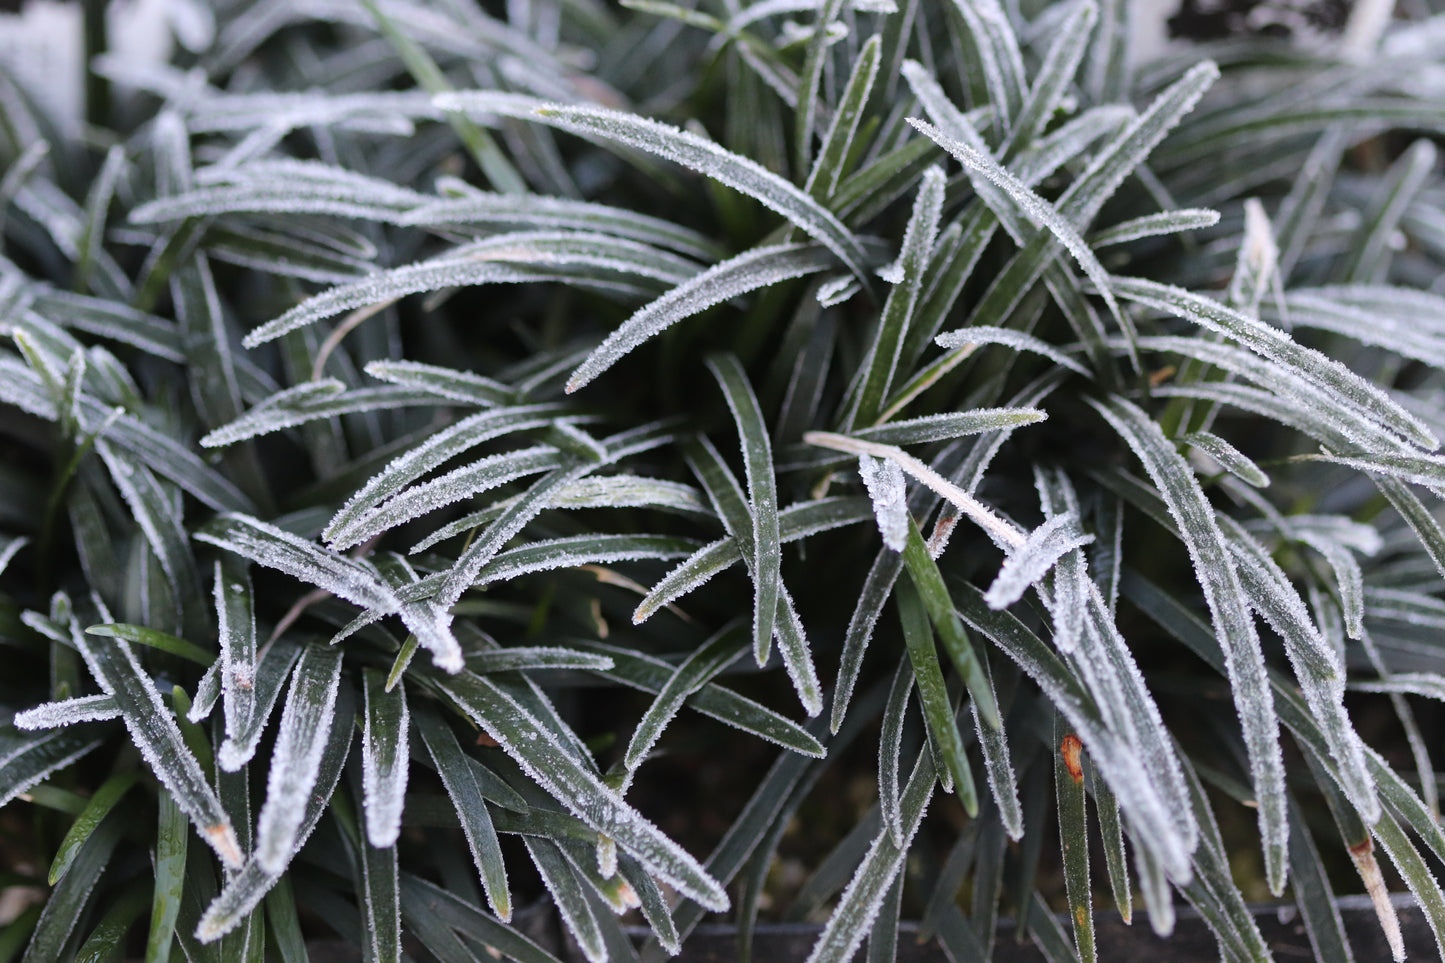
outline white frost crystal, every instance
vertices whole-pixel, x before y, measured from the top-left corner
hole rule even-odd
[[[891,460],[875,458],[862,453],[859,457],[859,471],[873,504],[879,530],[885,544],[894,551],[902,551],[906,540],[909,521],[906,503],[906,491],[903,473],[899,466]]]

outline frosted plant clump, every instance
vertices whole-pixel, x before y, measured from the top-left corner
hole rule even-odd
[[[1129,930],[1095,925],[1100,912],[1167,938],[1181,919],[1207,923],[1222,960],[1349,959],[1363,892],[1394,957],[1438,955],[1445,926],[1437,753],[1445,623],[1445,295],[1445,187],[1437,141],[1445,48],[1437,0],[1362,2],[1316,42],[1278,41],[1257,30],[1155,56],[1134,42],[1157,13],[1123,0],[641,4],[171,0],[155,5],[184,48],[153,62],[127,57],[88,2],[73,20],[91,70],[56,66],[85,98],[69,116],[0,62],[0,631],[9,669],[0,712],[0,807],[44,832],[6,836],[7,855],[50,872],[1,942],[30,959],[307,956],[312,939],[339,937],[374,963],[495,955],[544,963],[569,946],[591,962],[680,954],[715,912],[738,930],[738,955],[778,956],[770,920],[818,920],[809,961],[895,958],[907,933],[954,960],[998,957],[1002,918],[1049,960],[1129,956]],[[1270,931],[1245,898],[1268,889],[1302,925]],[[1296,27],[1305,15],[1260,2],[1244,21]],[[1174,25],[1236,28],[1223,13],[1192,9]]]

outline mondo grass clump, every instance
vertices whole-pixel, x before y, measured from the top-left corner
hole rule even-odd
[[[763,2],[239,0],[177,6],[187,42],[164,64],[92,51],[86,123],[69,123],[0,73],[0,720],[0,835],[6,960],[305,961],[313,941],[345,941],[364,960],[635,960],[675,954],[704,919],[734,924],[741,959],[760,920],[818,923],[810,961],[892,960],[903,918],[957,961],[989,958],[1004,916],[1051,961],[1094,961],[1096,911],[1167,936],[1187,903],[1207,922],[1226,961],[1270,959],[1248,903],[1292,899],[1318,959],[1352,960],[1335,895],[1368,892],[1397,960],[1405,952],[1390,892],[1411,892],[1438,940],[1445,935],[1438,749],[1445,626],[1445,185],[1433,138],[1445,127],[1445,15],[1439,2],[1359,3],[1341,33],[1306,43],[1246,37],[1141,54],[1125,0],[767,0]]]

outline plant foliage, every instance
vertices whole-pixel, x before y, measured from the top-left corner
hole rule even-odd
[[[989,957],[1001,911],[1053,961],[1096,958],[1092,913],[1108,902],[1168,935],[1181,897],[1210,924],[1225,960],[1269,959],[1245,900],[1292,895],[1320,958],[1349,958],[1333,893],[1365,889],[1398,957],[1404,952],[1387,887],[1408,887],[1445,948],[1444,839],[1424,701],[1445,699],[1445,542],[1437,502],[1445,493],[1445,186],[1432,137],[1445,125],[1445,17],[1416,2],[1385,30],[1362,1],[1342,40],[1312,48],[1239,40],[1146,61],[1128,50],[1131,4],[1110,0],[768,0],[756,3],[266,1],[174,5],[189,42],[164,66],[98,57],[84,137],[0,75],[0,637],[10,670],[0,692],[0,817],[9,887],[34,895],[0,940],[25,959],[304,960],[307,938],[340,936],[369,960],[554,959],[524,923],[544,895],[587,960],[673,955],[707,913],[727,913],[746,942],[763,912],[824,923],[811,960],[891,959],[902,913],[959,960]],[[725,791],[677,803],[677,785],[722,766]],[[803,862],[801,882],[769,871]]]

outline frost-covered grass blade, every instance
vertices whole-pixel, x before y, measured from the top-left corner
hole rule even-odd
[[[639,722],[623,757],[623,763],[628,770],[637,770],[660,737],[664,728],[679,711],[685,699],[708,683],[741,654],[738,633],[732,626],[704,644],[684,661],[662,687],[653,703]]]
[[[1083,532],[1076,517],[1066,513],[1054,516],[1030,534],[1024,544],[1009,556],[985,596],[986,603],[996,609],[1005,608],[1017,601],[1032,584],[1042,578],[1063,554],[1093,542],[1093,536]]]
[[[364,722],[362,734],[363,795],[367,840],[372,847],[386,848],[394,845],[400,833],[409,767],[409,709],[404,687],[400,684],[387,691],[384,675],[374,670],[364,672]]]
[[[828,248],[815,244],[794,243],[753,248],[690,278],[635,313],[609,335],[574,372],[567,383],[567,390],[573,393],[595,379],[625,355],[674,324],[741,295],[789,280],[817,273],[835,266],[835,260]]]
[[[503,921],[511,918],[511,893],[498,837],[473,770],[451,730],[443,720],[428,712],[418,714],[417,728],[455,808],[489,903]]]
[[[923,273],[937,236],[944,194],[944,176],[939,168],[929,168],[924,174],[897,260],[891,267],[893,286],[885,304],[875,339],[869,349],[864,378],[855,408],[849,421],[854,426],[870,426],[876,423],[895,378],[901,349],[906,339],[923,286]]]
[[[1117,397],[1106,403],[1095,403],[1096,410],[1126,439],[1159,489],[1176,523],[1198,576],[1219,638],[1225,641],[1226,660],[1250,758],[1269,880],[1274,891],[1282,891],[1287,867],[1287,822],[1277,720],[1266,677],[1263,655],[1246,596],[1210,504],[1194,476],[1154,422],[1137,407]]]
[[[245,857],[230,819],[183,738],[173,714],[165,706],[155,683],[143,670],[130,647],[124,641],[111,644],[94,641],[73,627],[72,640],[101,688],[115,700],[129,733],[153,772],[172,795],[204,839],[227,867],[240,867]]]
[[[966,811],[972,816],[978,813],[978,802],[970,765],[966,757],[937,653],[933,630],[929,623],[928,614],[918,593],[910,584],[895,589],[895,599],[922,712],[927,728],[929,746],[940,783],[946,791],[956,791]]]
[[[281,718],[268,777],[266,796],[258,818],[255,861],[261,872],[279,875],[293,858],[303,837],[307,803],[318,780],[330,730],[335,721],[337,693],[341,675],[341,654],[338,650],[312,645],[305,649],[293,672]]]
[[[750,160],[726,150],[699,135],[619,111],[587,107],[549,106],[537,110],[540,119],[563,129],[602,137],[664,157],[694,170],[755,199],[781,215],[832,251],[844,265],[866,285],[866,256],[860,240],[830,212],[792,184]]]
[[[1084,784],[1083,743],[1066,726],[1056,723],[1054,728],[1055,742],[1054,782],[1059,811],[1059,827],[1066,885],[1075,945],[1080,960],[1089,963],[1097,958],[1095,939],[1092,900],[1090,895],[1086,796]]]
[[[741,365],[733,355],[709,357],[708,366],[721,386],[737,427],[742,450],[749,495],[748,513],[751,524],[752,573],[756,588],[753,634],[754,655],[761,665],[766,659],[783,590],[781,580],[781,549],[776,486],[770,437],[756,396]],[[744,533],[734,532],[735,537],[745,537]]]
[[[822,744],[807,730],[769,709],[728,689],[714,683],[706,685],[689,695],[683,704],[714,719],[806,756],[821,758],[825,753]],[[642,654],[599,643],[589,643],[589,647],[607,656],[613,664],[605,671],[609,677],[645,692],[659,693],[675,671],[668,663]]]
[[[341,775],[342,768],[351,745],[354,703],[350,690],[342,688],[337,694],[337,701],[333,708],[333,717],[317,755],[318,763],[310,774],[307,795],[294,801],[302,808],[294,818],[297,824],[291,845],[298,848],[304,844],[325,812]],[[242,923],[252,911],[283,878],[283,874],[270,872],[260,865],[257,853],[253,852],[239,871],[229,877],[221,891],[206,908],[196,927],[195,937],[204,944],[218,940]]]
[[[721,909],[729,903],[724,891],[693,859],[625,803],[592,772],[580,766],[545,726],[508,694],[479,676],[465,674],[440,682],[444,690],[516,760],[523,770],[585,823],[639,859],[652,872],[704,906]]]

